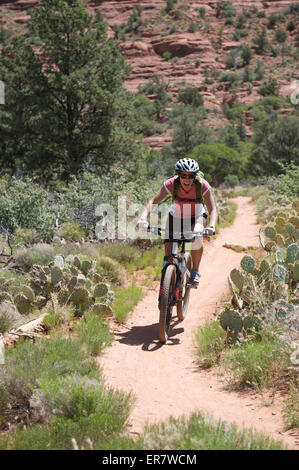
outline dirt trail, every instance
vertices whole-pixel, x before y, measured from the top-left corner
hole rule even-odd
[[[205,412],[239,426],[253,427],[285,442],[289,448],[299,448],[299,436],[292,431],[284,431],[281,413],[282,398],[276,395],[272,404],[269,398],[259,396],[253,392],[234,392],[226,390],[224,380],[212,372],[199,369],[196,360],[194,333],[198,327],[213,318],[216,305],[228,291],[227,276],[231,269],[238,266],[244,253],[238,253],[223,247],[225,242],[245,246],[258,246],[258,227],[253,203],[247,197],[239,197],[234,200],[238,205],[237,215],[234,223],[221,231],[215,240],[205,243],[205,250],[201,266],[201,280],[199,288],[191,293],[188,315],[183,322],[174,323],[168,343],[162,346],[157,339],[158,318],[157,297],[157,282],[144,299],[138,303],[125,326],[114,326],[115,341],[98,359],[103,371],[107,384],[125,391],[131,391],[137,399],[129,420],[129,429],[132,434],[141,432],[146,423],[150,424],[165,420],[171,416],[189,415],[193,411]]]

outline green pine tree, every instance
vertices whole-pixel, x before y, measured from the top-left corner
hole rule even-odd
[[[9,151],[5,158],[18,158],[24,167],[31,170],[42,170],[50,175],[55,169],[58,175],[66,176],[78,172],[84,163],[88,161],[103,167],[109,166],[120,157],[117,143],[122,144],[122,137],[119,133],[121,120],[126,102],[123,85],[128,69],[116,41],[107,38],[105,24],[99,15],[95,18],[89,14],[80,0],[43,0],[40,6],[33,11],[31,28],[33,34],[41,40],[42,44],[40,51],[34,51],[28,41],[23,38],[14,39],[10,44],[2,60],[4,80],[8,85],[10,98],[5,122],[1,122],[0,133]],[[16,130],[21,139],[15,139],[13,145],[10,138]],[[19,116],[20,125],[18,129],[14,121]],[[127,147],[128,133],[125,138]],[[127,131],[131,131],[129,123]]]

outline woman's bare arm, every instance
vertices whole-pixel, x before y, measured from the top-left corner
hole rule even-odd
[[[164,184],[159,190],[148,203],[147,203],[141,216],[140,219],[145,220],[147,220],[147,218],[150,214],[152,210],[154,204],[157,204],[161,202],[168,194],[167,190],[165,189]]]
[[[216,205],[215,202],[214,197],[212,193],[211,188],[203,197],[205,204],[209,213],[209,226],[210,226],[215,228],[218,214],[217,213]]]

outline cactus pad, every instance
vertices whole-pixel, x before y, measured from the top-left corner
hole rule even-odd
[[[81,268],[81,264],[80,259],[76,256],[75,255],[73,263],[75,267],[76,266],[79,270]]]
[[[274,241],[270,241],[266,243],[265,245],[265,249],[268,253],[269,252],[273,251],[276,247],[276,243]]]
[[[62,269],[64,268],[64,259],[61,255],[57,255],[54,259],[54,266],[56,266]]]
[[[278,246],[284,247],[286,244],[286,242],[284,236],[280,234],[277,234],[276,241]]]
[[[292,224],[296,227],[297,230],[299,227],[299,217],[292,217],[287,221]]]
[[[278,226],[284,227],[285,225],[285,219],[282,217],[276,217],[275,221],[275,225]]]
[[[295,282],[299,282],[299,261],[296,261],[292,267],[291,269],[292,271],[293,278]]]
[[[17,309],[21,314],[28,314],[31,308],[31,304],[29,300],[22,294],[17,294],[14,298],[14,303]]]
[[[92,263],[90,261],[86,260],[81,262],[81,268],[80,268],[83,273],[86,274],[87,274],[90,269],[91,269],[92,265]]]
[[[296,259],[297,255],[299,251],[299,247],[298,244],[292,244],[287,247],[287,252],[286,263],[293,263]]]
[[[239,332],[242,330],[243,324],[242,318],[238,312],[234,310],[226,310],[220,314],[220,323],[223,329],[226,330],[228,329],[233,332]]]
[[[252,329],[258,329],[260,325],[261,322],[259,318],[255,316],[250,316],[248,315],[243,318],[243,327],[245,330]]]
[[[86,277],[82,274],[78,274],[77,278],[78,282],[78,284],[83,285],[85,285],[86,279]]]
[[[255,262],[254,258],[248,255],[247,255],[243,257],[240,264],[244,271],[245,271],[248,273],[253,273],[254,271],[255,266]]]
[[[69,286],[70,288],[74,288],[77,284],[78,283],[78,279],[77,276],[73,276],[70,280],[69,282]]]
[[[79,305],[88,303],[89,299],[89,295],[88,290],[83,287],[78,287],[80,288],[76,288],[73,292],[70,299],[75,305]]]
[[[99,283],[95,286],[94,291],[94,297],[102,297],[108,294],[109,288],[109,286],[107,284],[103,283]]]
[[[295,232],[295,227],[292,223],[288,223],[285,225],[285,229],[291,239],[294,236]]]
[[[113,311],[111,307],[108,305],[104,303],[97,303],[93,306],[92,311],[92,313],[102,315],[108,316],[112,316],[113,315]]]
[[[259,231],[259,237],[260,243],[263,249],[265,249],[265,235],[263,230],[261,228]]]
[[[33,290],[28,286],[23,286],[22,291],[25,296],[30,302],[34,302],[35,300],[35,294]]]
[[[276,264],[273,268],[273,277],[274,281],[279,282],[285,283],[288,275],[286,268],[280,264]]]
[[[275,228],[272,226],[266,226],[265,230],[265,234],[268,238],[275,239],[275,238],[277,234]]]
[[[58,292],[57,297],[57,298],[59,305],[65,305],[67,302],[70,296],[68,289],[64,288],[63,288]]]
[[[54,266],[51,270],[51,283],[55,285],[62,279],[63,274],[62,270],[58,266]]]

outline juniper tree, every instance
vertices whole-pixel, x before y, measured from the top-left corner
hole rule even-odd
[[[109,39],[106,34],[106,25],[99,15],[95,18],[87,12],[80,0],[42,0],[41,5],[32,12],[31,33],[43,42],[40,50],[34,50],[27,39],[21,37],[11,40],[2,59],[2,75],[8,89],[9,101],[5,108],[6,116],[1,120],[0,135],[5,148],[4,152],[6,160],[17,158],[27,169],[42,169],[51,173],[55,168],[59,174],[66,175],[77,172],[86,160],[90,160],[97,165],[106,165],[118,158],[117,143],[123,139],[117,132],[120,127],[120,120],[125,102],[123,95],[123,85],[128,69],[116,41]],[[128,139],[130,128],[128,124],[126,139]],[[15,119],[21,124],[18,128]]]

